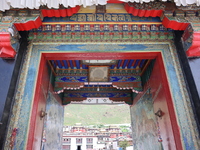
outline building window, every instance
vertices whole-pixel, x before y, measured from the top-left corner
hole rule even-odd
[[[63,142],[66,143],[71,143],[71,138],[63,138]]]
[[[82,142],[82,138],[77,138],[76,140],[76,144],[81,144]]]
[[[86,149],[88,150],[93,149],[93,145],[86,145]]]
[[[88,138],[86,139],[87,143],[93,143],[93,139],[92,138]]]
[[[63,145],[63,150],[70,150],[70,145]]]
[[[99,136],[101,137],[98,137],[98,140],[103,140],[103,136]]]

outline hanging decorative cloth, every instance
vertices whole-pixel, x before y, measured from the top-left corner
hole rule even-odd
[[[99,5],[97,4],[103,5],[107,4],[107,1],[109,0],[56,0],[58,1],[54,0],[0,0],[0,11],[3,11],[8,10],[12,7],[13,8],[21,8],[38,9],[41,5],[45,5],[49,8],[51,8],[58,9],[60,4],[61,4],[65,7],[76,7],[76,5],[83,5],[84,7],[94,5]],[[177,6],[181,6],[181,5],[185,6],[189,4],[195,4],[198,6],[199,6],[200,0],[174,0]],[[155,0],[111,0],[114,1],[130,2],[134,2],[143,3],[143,2],[147,3]],[[164,1],[168,1],[166,0],[161,0]]]

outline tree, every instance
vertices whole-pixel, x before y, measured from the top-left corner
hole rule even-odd
[[[102,124],[97,125],[98,128],[103,128],[105,126]]]
[[[119,147],[123,148],[123,150],[126,150],[126,147],[130,146],[129,142],[126,140],[122,141],[119,142]]]

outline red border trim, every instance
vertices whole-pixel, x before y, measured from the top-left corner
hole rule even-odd
[[[193,35],[193,39],[192,44],[189,49],[188,49],[186,53],[188,57],[199,57],[200,55],[200,31],[198,32],[194,32]]]
[[[40,86],[42,82],[44,68],[45,66],[45,62],[50,59],[52,60],[56,60],[57,58],[66,60],[73,59],[77,60],[77,59],[81,60],[81,58],[88,59],[125,59],[136,58],[150,59],[157,58],[160,68],[163,68],[164,66],[161,53],[159,52],[134,52],[130,53],[126,52],[128,53],[42,53],[41,58],[41,62],[40,62],[38,74],[36,86],[33,105],[31,115],[29,132],[28,135],[27,150],[31,150],[33,146],[34,139],[34,135],[36,123],[36,119],[38,104],[39,100],[38,98],[38,94],[40,91]],[[162,81],[163,82],[165,86],[164,87],[166,94],[167,101],[168,107],[170,111],[170,119],[172,122],[173,131],[177,149],[182,150],[182,146],[180,136],[179,128],[176,117],[175,112],[173,108],[174,108],[171,96],[169,89],[169,87],[165,70],[161,71],[163,77],[164,77]]]
[[[23,23],[14,23],[15,26],[18,31],[27,31],[32,29],[36,29],[40,27],[42,25],[42,21],[40,17],[37,17],[37,19],[28,21]]]
[[[10,41],[11,40],[10,33],[8,32],[0,32],[0,57],[6,58],[6,57],[10,58],[14,58],[16,54],[16,52],[13,48]]]

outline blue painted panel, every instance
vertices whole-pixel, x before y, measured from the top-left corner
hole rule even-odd
[[[83,76],[84,77],[79,76],[73,77],[68,76],[64,77],[60,78],[60,79],[56,77],[56,81],[58,79],[65,82],[87,82],[88,80],[88,78]]]
[[[128,68],[132,68],[131,67],[134,61],[134,59],[132,60],[130,60],[128,66]]]
[[[122,67],[124,69],[126,66],[129,60],[125,60]]]
[[[86,76],[57,76],[55,80],[57,81],[55,82],[88,82],[88,77]],[[137,81],[141,81],[140,76],[110,76],[109,82],[130,82]]]
[[[140,44],[126,45],[126,46],[122,44],[115,45],[109,44],[89,44],[87,45],[83,44],[79,44],[81,45],[59,45],[54,47],[55,49],[63,51],[70,51],[75,50],[81,52],[92,51],[101,52],[106,50],[108,52],[110,51],[114,51],[119,50],[123,52],[124,51],[129,51],[133,49],[137,49],[139,52],[139,50],[143,50],[149,47],[145,46],[147,45]],[[36,45],[35,47],[37,47]]]
[[[139,67],[142,68],[144,64],[145,60],[144,58],[141,62]]]
[[[129,82],[136,81],[140,81],[140,77],[138,76],[139,77],[127,76],[121,76],[117,77],[110,77],[110,82]]]
[[[68,65],[66,60],[63,60],[65,68],[68,69]]]
[[[57,64],[58,64],[59,68],[62,68],[62,64],[61,64],[60,60],[56,60]]]
[[[113,65],[109,68],[111,69],[114,69],[115,65]]]
[[[83,64],[82,67],[84,69],[88,69],[88,67],[87,66]]]
[[[52,60],[52,65],[53,63],[54,68],[56,68],[56,64],[54,60]]]
[[[79,60],[75,60],[77,69],[80,69],[80,64]]]
[[[112,98],[125,97],[131,97],[131,94],[129,93],[119,93],[107,92],[103,92],[89,93],[82,93],[76,92],[78,93],[67,93],[66,92],[65,97],[76,98],[81,98],[85,97],[83,98],[92,97],[108,97]]]
[[[69,60],[70,66],[73,70],[74,68],[72,60]]]
[[[135,64],[134,64],[133,68],[136,68],[140,60],[136,60]]]
[[[119,60],[117,66],[118,70],[120,68],[122,60]]]

